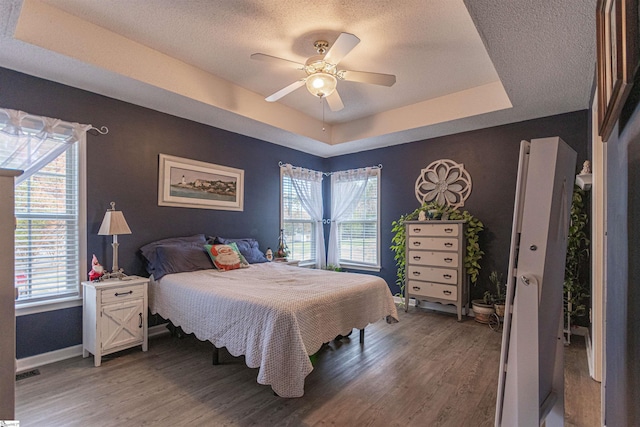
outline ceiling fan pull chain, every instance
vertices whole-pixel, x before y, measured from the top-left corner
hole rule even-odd
[[[325,111],[323,99],[325,97],[320,97],[320,101],[322,106],[322,130],[324,133],[325,129]]]

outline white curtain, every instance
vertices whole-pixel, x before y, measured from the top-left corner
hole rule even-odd
[[[315,223],[315,234],[316,268],[321,268],[326,267],[324,237],[324,233],[322,224],[323,214],[322,182],[323,174],[319,172],[297,167],[293,167],[290,163],[283,166],[285,176],[290,178],[295,192],[300,200],[304,209]]]
[[[331,265],[340,266],[339,238],[338,231],[340,223],[348,218],[362,196],[364,192],[369,178],[376,175],[376,168],[370,167],[367,168],[336,172],[331,175],[331,222],[327,263]]]
[[[21,111],[6,109],[0,109],[0,168],[23,170],[23,174],[16,178],[15,186],[28,178],[57,157],[78,141],[85,137],[86,132],[92,126],[66,122],[56,119],[31,115]]]

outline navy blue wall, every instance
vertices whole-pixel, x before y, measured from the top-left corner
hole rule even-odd
[[[577,151],[579,169],[587,156],[588,128],[588,111],[576,112],[426,140],[336,157],[329,159],[329,168],[333,171],[382,164],[381,181],[381,216],[380,220],[382,247],[380,276],[386,280],[394,293],[400,291],[395,284],[396,270],[392,252],[388,249],[392,238],[391,223],[403,214],[411,212],[421,205],[415,197],[415,183],[421,170],[435,160],[450,159],[462,164],[472,177],[473,189],[463,208],[482,221],[486,228],[480,239],[481,248],[485,251],[480,278],[477,286],[471,289],[471,298],[483,296],[487,275],[495,268],[505,276],[507,271],[519,148],[521,141],[554,136],[559,136]]]
[[[88,254],[95,253],[108,268],[111,258],[110,238],[96,234],[110,201],[116,201],[118,210],[122,210],[132,231],[131,235],[120,236],[119,263],[128,274],[146,274],[137,248],[149,242],[165,237],[202,233],[235,237],[253,236],[260,241],[263,249],[276,246],[279,226],[279,161],[322,171],[335,171],[383,163],[381,179],[381,275],[389,284],[393,293],[397,292],[393,255],[388,248],[391,240],[391,222],[404,213],[413,211],[418,205],[414,192],[415,181],[421,170],[434,160],[448,158],[464,164],[473,179],[473,191],[464,208],[484,222],[487,228],[480,241],[486,254],[483,264],[482,279],[493,268],[506,272],[519,146],[520,140],[559,135],[577,151],[579,164],[587,157],[587,112],[583,111],[325,159],[66,86],[0,68],[0,106],[71,121],[109,127],[109,134],[103,136],[89,135],[87,147],[88,173]],[[245,173],[245,204],[243,212],[161,207],[157,206],[158,153],[168,154],[243,169]],[[81,307],[17,317],[17,357],[21,358],[81,343]],[[482,295],[484,284],[480,283],[472,292],[472,296]]]
[[[0,68],[0,107],[21,110],[34,114],[58,118],[63,120],[109,127],[108,135],[87,134],[88,196],[87,222],[88,236],[88,255],[95,253],[106,268],[111,266],[111,239],[107,236],[98,236],[97,232],[110,201],[115,201],[117,209],[123,212],[133,234],[119,237],[119,264],[129,274],[146,275],[143,262],[138,250],[143,244],[162,238],[200,233],[230,237],[255,237],[265,251],[268,246],[276,247],[279,233],[279,161],[324,171],[326,159],[123,102],[78,89]],[[165,207],[157,205],[158,153],[168,154],[243,169],[245,173],[245,199],[243,212]],[[17,317],[17,357],[22,358],[82,343],[81,322],[81,307]]]

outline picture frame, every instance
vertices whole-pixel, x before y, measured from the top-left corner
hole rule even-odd
[[[604,143],[608,140],[618,120],[624,104],[630,92],[638,62],[638,9],[637,0],[598,0],[596,11],[597,52],[598,118],[598,132]]]
[[[243,211],[244,199],[244,170],[159,153],[158,196],[158,205],[162,206],[239,211]]]

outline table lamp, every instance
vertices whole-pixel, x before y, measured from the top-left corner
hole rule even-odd
[[[118,266],[118,241],[117,236],[121,234],[131,234],[131,231],[121,211],[115,211],[115,202],[110,202],[111,208],[106,211],[103,221],[97,235],[113,235],[113,241],[112,245],[113,249],[113,257],[112,272],[107,274],[105,278],[114,277],[121,278],[125,276],[122,270]]]

